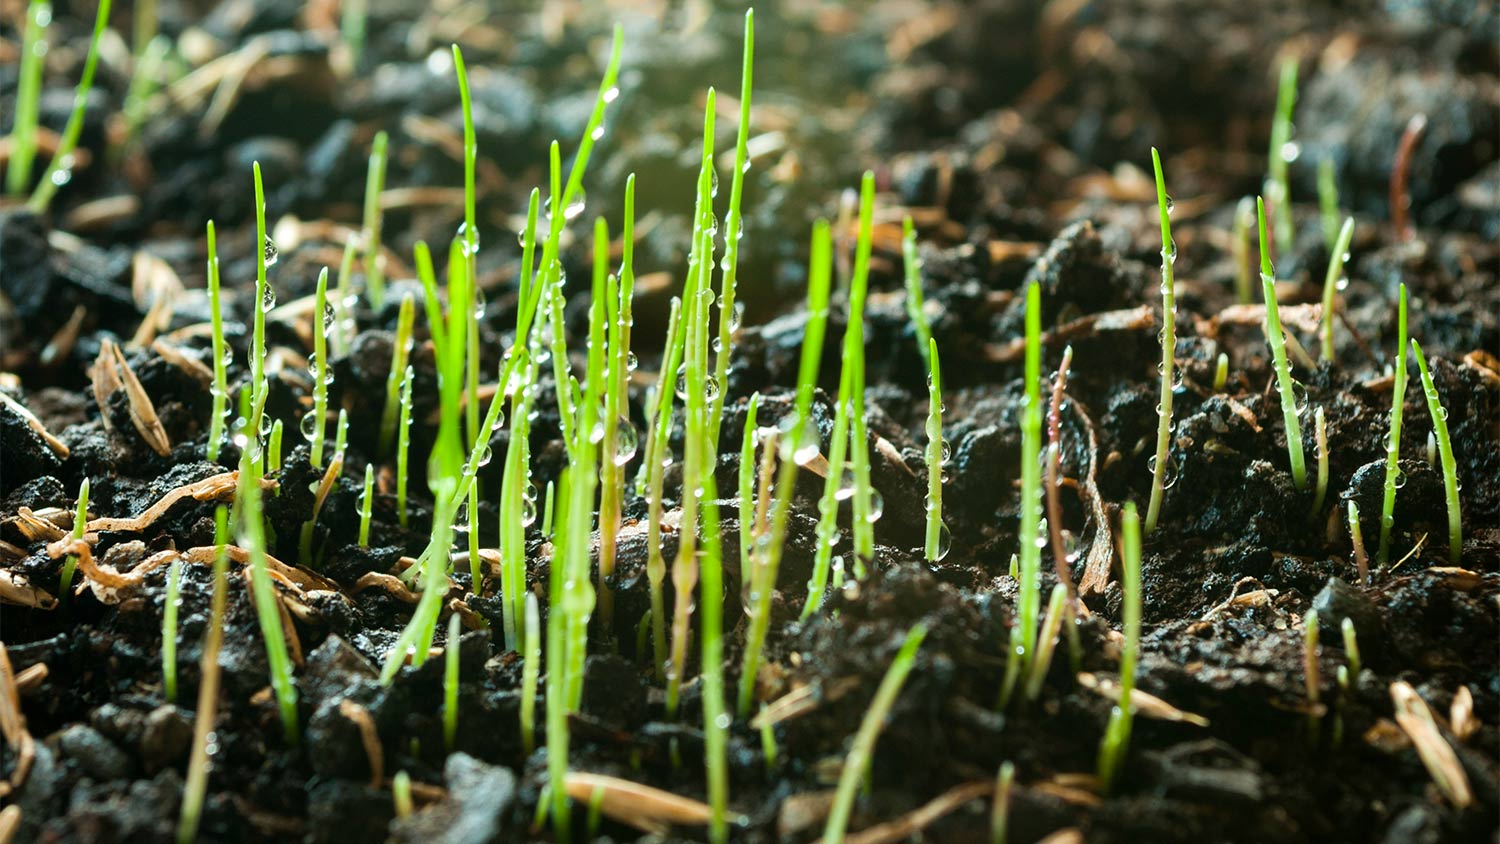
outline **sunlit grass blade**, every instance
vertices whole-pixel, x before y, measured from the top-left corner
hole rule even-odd
[[[383,191],[387,164],[388,135],[382,130],[375,135],[367,170],[363,224],[361,231],[366,292],[372,308],[378,312],[384,307],[385,289],[381,251],[381,233],[383,217],[380,205],[380,196]]]
[[[10,155],[7,165],[7,192],[13,196],[22,196],[29,185],[37,149],[37,133],[43,69],[48,48],[46,33],[52,18],[52,8],[49,0],[30,0],[27,6],[22,39],[12,130],[10,136]]]
[[[1265,209],[1263,201],[1257,200],[1257,216],[1261,247],[1261,278],[1266,312],[1265,333],[1272,352],[1287,442],[1289,460],[1295,485],[1300,490],[1307,488],[1307,475],[1296,393],[1287,358],[1286,340],[1279,314],[1279,309],[1275,288],[1275,276],[1268,247]]]
[[[75,159],[74,154],[81,136],[88,99],[99,60],[101,44],[110,14],[111,0],[99,0],[95,21],[83,70],[75,91],[72,110],[49,166],[36,186],[28,203],[30,210],[38,214],[46,212],[57,190],[71,180]]]
[[[1461,503],[1459,496],[1460,484],[1457,472],[1457,465],[1451,442],[1448,425],[1449,412],[1442,402],[1419,343],[1413,338],[1410,343],[1417,362],[1427,404],[1430,414],[1440,456],[1449,526],[1449,563],[1454,566],[1460,565],[1462,548]]]
[[[713,400],[709,412],[709,438],[713,449],[717,451],[721,421],[727,394],[729,365],[734,345],[734,338],[739,328],[741,306],[736,300],[737,277],[740,243],[743,232],[742,204],[744,177],[750,166],[747,147],[750,129],[753,71],[754,37],[754,9],[748,9],[745,14],[740,109],[728,211],[725,218],[724,251],[722,264],[717,345],[714,378],[720,388]]]
[[[1348,252],[1352,238],[1354,226],[1354,218],[1348,217],[1344,222],[1331,246],[1329,263],[1325,278],[1322,300],[1322,316],[1320,326],[1322,353],[1322,360],[1332,362],[1334,359],[1334,333],[1333,328],[1337,302],[1337,295],[1343,275],[1344,267],[1349,257]]]
[[[1162,244],[1161,259],[1162,330],[1160,335],[1162,359],[1159,369],[1161,386],[1157,411],[1158,421],[1156,448],[1152,464],[1152,480],[1149,504],[1144,527],[1147,535],[1154,530],[1158,521],[1171,457],[1170,448],[1171,444],[1176,334],[1175,329],[1175,291],[1174,268],[1176,249],[1170,227],[1171,198],[1167,195],[1159,153],[1153,147],[1152,158],[1156,182]]]
[[[1392,400],[1386,444],[1386,460],[1378,548],[1376,559],[1378,563],[1384,565],[1389,561],[1391,531],[1394,525],[1394,509],[1398,489],[1404,484],[1404,476],[1399,465],[1402,420],[1407,382],[1406,354],[1407,350],[1407,288],[1402,283],[1399,288],[1397,342],[1392,387]]]

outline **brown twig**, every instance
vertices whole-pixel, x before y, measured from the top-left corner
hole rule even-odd
[[[1411,202],[1409,190],[1410,169],[1414,152],[1427,123],[1427,115],[1419,113],[1413,116],[1407,123],[1396,148],[1389,185],[1389,201],[1392,225],[1399,239],[1407,242],[1414,238],[1415,232],[1409,221],[1408,213]]]
[[[1045,492],[1049,530],[1057,577],[1067,590],[1070,602],[1076,599],[1077,591],[1071,576],[1067,552],[1063,542],[1062,527],[1062,514],[1058,480],[1061,466],[1060,433],[1061,407],[1072,358],[1072,349],[1069,345],[1065,350],[1055,378],[1048,413],[1048,443]]]

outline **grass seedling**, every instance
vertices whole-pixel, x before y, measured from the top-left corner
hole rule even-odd
[[[283,424],[281,420],[274,420],[269,437],[269,444],[265,464],[267,473],[276,472],[280,470],[282,459],[282,448]]]
[[[346,451],[348,428],[349,423],[348,420],[347,409],[341,408],[337,418],[335,432],[335,442],[334,453],[342,453]]]
[[[259,473],[248,449],[243,452],[240,463],[236,508],[240,545],[248,555],[254,603],[269,662],[272,686],[281,716],[284,738],[289,745],[298,742],[297,695],[280,612],[280,598],[272,584],[267,564]]]
[[[477,144],[470,91],[466,69],[459,46],[455,43],[452,47],[454,67],[460,93],[463,131],[465,217],[456,239],[464,261],[470,306],[463,309],[461,322],[467,339],[465,359],[465,415],[467,438],[472,441],[478,434],[479,408],[478,395],[479,373],[479,323],[484,307],[484,296],[478,280],[477,259],[480,243],[476,212],[477,195],[476,180]],[[475,595],[480,594],[479,568],[476,562],[473,569]],[[477,553],[477,531],[471,533],[471,548]],[[477,501],[471,501],[470,512],[475,512]],[[477,500],[477,490],[470,495]]]
[[[1368,583],[1368,557],[1363,539],[1359,509],[1355,501],[1349,500],[1347,506],[1347,514],[1353,554],[1358,574],[1358,580],[1361,585]]]
[[[732,720],[727,711],[723,678],[723,588],[720,528],[714,461],[704,461],[701,474],[703,549],[700,560],[699,616],[701,627],[701,676],[703,727],[705,739],[705,773],[711,814],[709,839],[714,844],[725,844],[728,840],[728,728]]]
[[[932,344],[931,329],[926,315],[921,280],[921,261],[918,250],[914,225],[910,216],[904,216],[902,227],[902,245],[904,277],[906,296],[905,302],[907,314],[917,338],[919,352],[926,357]]]
[[[850,467],[854,476],[852,525],[853,551],[851,556],[856,577],[864,578],[866,561],[874,557],[874,524],[882,515],[883,503],[871,484],[865,411],[865,360],[864,315],[873,238],[874,173],[866,170],[861,184],[859,226],[854,268],[851,278],[848,321],[845,338],[846,365],[851,369],[849,400]]]
[[[313,565],[315,558],[313,552],[313,539],[317,520],[323,506],[342,472],[345,455],[341,450],[332,456],[316,490],[311,514],[301,527],[299,546],[300,559],[304,565]]]
[[[1352,678],[1357,678],[1362,667],[1360,652],[1357,640],[1356,629],[1352,619],[1345,617],[1341,623],[1341,631],[1348,670]]]
[[[1000,696],[1000,708],[1004,709],[1016,684],[1035,656],[1040,608],[1040,547],[1036,544],[1039,537],[1042,506],[1040,476],[1041,403],[1040,382],[1040,284],[1028,286],[1026,303],[1025,402],[1022,412],[1021,490],[1018,535],[1019,547],[1017,621],[1010,632],[1010,650]]]
[[[554,536],[552,518],[555,500],[555,486],[553,481],[548,481],[544,497],[544,514],[541,532],[544,537],[550,540]]]
[[[209,770],[210,744],[215,723],[220,679],[218,656],[222,644],[227,598],[229,511],[225,506],[218,506],[215,515],[215,554],[213,564],[213,587],[210,615],[200,659],[200,679],[194,722],[192,744],[180,810],[177,837],[178,844],[191,844],[196,838]]]
[[[1290,254],[1294,247],[1294,229],[1291,206],[1288,165],[1297,155],[1297,149],[1291,140],[1293,113],[1297,96],[1298,60],[1289,55],[1281,64],[1276,107],[1271,130],[1266,193],[1272,199],[1276,244],[1283,254]],[[1262,235],[1262,251],[1267,252],[1266,242]]]
[[[535,594],[527,591],[524,602],[524,627],[522,677],[519,718],[524,751],[529,756],[535,748],[535,715],[536,693],[540,671],[541,651],[539,606]]]
[[[393,443],[397,432],[398,415],[400,411],[402,380],[407,370],[410,357],[415,314],[415,303],[411,294],[402,297],[398,314],[397,328],[392,348],[391,361],[386,381],[385,398],[379,430],[379,454],[388,454]]]
[[[383,130],[375,135],[368,164],[361,235],[366,291],[372,308],[378,312],[384,307],[385,289],[380,252],[381,231],[383,219],[380,204],[380,195],[383,191],[386,171],[388,136]]]
[[[389,685],[409,656],[412,664],[419,666],[426,660],[428,649],[433,639],[447,589],[448,555],[452,545],[453,527],[461,504],[467,498],[467,486],[477,475],[484,453],[488,449],[487,436],[497,422],[503,405],[503,395],[497,393],[490,406],[483,424],[481,438],[476,439],[463,470],[457,480],[434,505],[431,535],[417,562],[404,576],[408,580],[422,577],[422,592],[410,621],[387,656],[381,674],[381,683]]]
[[[762,722],[760,729],[761,746],[763,755],[765,768],[768,773],[774,771],[779,753],[779,749],[775,735],[774,724],[767,720]],[[762,706],[762,713],[766,708]]]
[[[457,730],[460,657],[461,616],[455,611],[449,618],[444,653],[445,658],[443,688],[444,705],[443,710],[443,724],[445,747],[451,752],[454,748]]]
[[[512,407],[511,424],[503,468],[498,535],[500,540],[502,609],[505,641],[508,648],[518,649],[522,646],[520,630],[525,610],[523,599],[526,589],[525,530],[536,518],[535,493],[529,478],[529,432],[532,398],[535,392],[530,383],[535,377],[535,367],[529,362],[521,370],[523,383],[511,395]],[[514,354],[527,354],[523,349]]]
[[[46,31],[52,20],[51,3],[46,0],[31,0],[27,6],[22,38],[13,124],[10,136],[10,155],[7,165],[7,192],[13,196],[23,196],[30,182],[32,168],[36,153],[38,120],[43,68],[48,50]]]
[[[941,381],[939,355],[935,340],[929,336],[927,359],[929,366],[928,389],[929,407],[925,430],[928,442],[925,449],[928,477],[928,486],[925,504],[926,518],[924,542],[924,557],[930,563],[937,563],[948,553],[949,545],[948,530],[942,519],[942,487],[945,443],[943,439]]]
[[[1428,364],[1417,341],[1412,338],[1411,346],[1417,362],[1428,408],[1431,417],[1442,467],[1449,526],[1449,560],[1451,565],[1458,566],[1461,560],[1462,540],[1461,509],[1459,495],[1460,485],[1447,422],[1448,414],[1431,376]]]
[[[1161,389],[1157,413],[1159,418],[1155,456],[1152,460],[1152,482],[1148,508],[1144,529],[1148,535],[1154,530],[1158,521],[1170,459],[1175,348],[1175,292],[1174,269],[1176,250],[1170,227],[1171,198],[1167,195],[1158,151],[1153,147],[1152,156],[1156,182],[1162,243],[1161,264],[1162,329],[1160,334],[1162,362],[1159,368]]]
[[[100,0],[82,74],[75,90],[73,106],[56,150],[47,169],[31,195],[28,206],[33,213],[41,214],[46,212],[56,191],[71,180],[75,161],[74,152],[81,136],[88,99],[99,60],[102,37],[107,26],[111,7],[111,0]],[[33,131],[32,152],[34,156],[35,143]],[[41,94],[38,86],[36,97]]]
[[[1348,252],[1352,238],[1354,226],[1354,218],[1348,217],[1344,222],[1330,246],[1330,257],[1325,279],[1322,298],[1322,313],[1320,325],[1322,360],[1331,362],[1334,358],[1334,339],[1333,332],[1334,318],[1337,306],[1336,293],[1346,281],[1343,274],[1346,263],[1350,257]]]
[[[86,531],[88,501],[90,492],[90,482],[88,478],[84,478],[80,485],[75,511],[75,518],[71,538],[76,541],[83,539]],[[60,573],[58,590],[60,602],[66,602],[69,598],[78,560],[77,555],[69,554],[65,559]]]
[[[207,459],[212,463],[218,460],[224,437],[224,423],[229,395],[227,381],[227,367],[232,354],[224,338],[219,265],[216,249],[216,239],[214,223],[210,220],[207,224],[207,286],[211,317],[213,386],[211,390],[212,402],[210,426],[206,448]]]
[[[302,432],[310,444],[310,462],[313,468],[322,468],[327,412],[327,389],[333,374],[327,356],[327,333],[333,326],[335,318],[327,302],[328,269],[324,266],[318,277],[315,294],[315,320],[321,320],[321,329],[318,322],[314,322],[314,354],[311,371],[314,403],[310,419],[304,417]]]
[[[266,234],[264,192],[260,166],[257,160],[252,164],[255,202],[257,270],[254,304],[251,309],[253,313],[253,331],[251,351],[251,412],[246,433],[253,440],[264,434],[261,425],[268,388],[265,376],[265,316],[274,306],[276,296],[267,279],[267,266],[276,256],[275,248]]]
[[[616,542],[620,527],[625,487],[624,467],[636,454],[638,442],[635,430],[628,417],[628,388],[631,366],[630,339],[633,316],[634,175],[626,177],[622,263],[618,280],[608,279],[606,284],[607,366],[601,464],[600,541],[598,583],[600,623],[607,628],[612,624],[613,594],[607,583],[615,568]],[[608,251],[607,229],[601,219],[595,233],[604,237],[602,242],[596,240],[596,261],[607,261]]]
[[[398,421],[396,471],[396,498],[399,524],[403,529],[408,526],[409,516],[407,499],[408,487],[410,443],[411,434],[412,392],[415,375],[413,367],[408,364],[402,377]]]
[[[756,469],[755,454],[758,436],[760,393],[752,393],[748,401],[741,445],[737,479],[738,514],[739,522],[738,529],[741,560],[741,571],[748,573],[751,569],[750,557],[752,546],[755,521],[755,473]]]
[[[1386,441],[1387,456],[1377,557],[1377,563],[1384,564],[1389,561],[1390,535],[1394,522],[1394,509],[1397,490],[1404,484],[1404,475],[1399,466],[1399,456],[1403,408],[1407,382],[1406,352],[1407,346],[1407,288],[1402,284],[1399,289],[1398,310],[1397,351],[1394,361],[1394,370],[1389,429]]]
[[[374,463],[367,463],[359,506],[360,518],[359,522],[358,545],[362,548],[368,548],[373,506],[374,489],[373,485],[374,475]]]
[[[1026,701],[1033,702],[1039,696],[1054,654],[1058,636],[1064,623],[1072,623],[1067,604],[1069,596],[1067,586],[1060,583],[1055,585],[1051,593],[1034,657],[1029,667],[1029,671],[1024,691]]]
[[[1229,371],[1229,358],[1227,353],[1220,352],[1216,361],[1215,375],[1213,381],[1213,390],[1217,393],[1223,391],[1227,382]]]
[[[1307,722],[1309,742],[1315,745],[1318,737],[1321,718],[1320,689],[1320,674],[1317,656],[1319,641],[1319,617],[1316,609],[1309,609],[1304,618],[1304,667],[1307,701]]]
[[[826,329],[832,268],[831,232],[827,220],[819,220],[814,227],[811,244],[806,308],[808,317],[801,345],[794,411],[785,436],[780,438],[780,460],[774,485],[775,498],[771,507],[769,540],[753,549],[756,555],[748,576],[750,586],[747,604],[749,623],[738,690],[737,710],[741,718],[748,717],[765,640],[769,629],[772,599],[786,536],[794,485],[800,465],[812,460],[819,452],[815,429],[808,425]]]
[[[906,679],[914,664],[917,652],[927,632],[926,626],[919,622],[909,630],[899,650],[883,678],[854,738],[843,766],[833,802],[824,827],[822,844],[842,844],[856,794],[872,761],[877,740]]]
[[[1015,773],[1015,768],[1012,762],[1007,761],[1001,764],[998,770],[992,802],[990,833],[990,844],[1008,844],[1009,812]]]
[[[857,572],[863,571],[861,557],[873,557],[873,524],[869,517],[873,500],[869,484],[867,440],[863,423],[863,314],[866,297],[873,225],[874,184],[873,173],[866,172],[861,187],[854,269],[851,273],[846,326],[843,345],[843,362],[824,492],[819,504],[820,516],[813,572],[808,584],[808,595],[801,617],[806,620],[821,607],[831,570],[836,588],[841,583],[842,567],[834,564],[833,549],[837,541],[837,521],[840,502],[853,499],[852,554]]]
[[[742,306],[736,303],[737,268],[743,227],[741,211],[744,177],[750,166],[747,147],[749,135],[753,80],[754,30],[754,8],[745,13],[742,70],[742,88],[739,101],[740,111],[728,209],[725,219],[724,253],[722,259],[717,340],[714,344],[716,357],[713,373],[714,383],[721,386],[710,403],[709,416],[709,446],[716,454],[727,389],[729,364],[733,349],[735,336],[740,326]]]
[[[177,690],[176,656],[177,646],[178,612],[180,601],[181,572],[182,566],[181,558],[176,558],[169,567],[162,620],[162,660],[164,697],[170,703],[175,703]]]
[[[1234,267],[1234,285],[1236,293],[1236,300],[1241,304],[1251,304],[1252,298],[1250,244],[1250,232],[1255,224],[1255,213],[1254,206],[1249,197],[1243,197],[1237,205],[1234,213],[1231,237],[1231,251]]]
[[[1311,513],[1313,518],[1320,514],[1325,500],[1329,479],[1329,462],[1326,415],[1324,408],[1320,406],[1315,411],[1315,436],[1317,469],[1315,495]]]
[[[1072,348],[1069,344],[1064,350],[1063,356],[1053,382],[1047,417],[1048,445],[1046,451],[1045,497],[1048,529],[1054,558],[1054,567],[1060,584],[1064,585],[1070,597],[1074,594],[1068,551],[1062,532],[1063,516],[1060,491],[1061,481],[1061,417],[1067,382],[1072,362]],[[1072,635],[1072,624],[1068,627]]]
[[[1261,247],[1261,278],[1266,311],[1265,333],[1272,351],[1293,479],[1298,490],[1307,488],[1307,477],[1296,395],[1287,357],[1285,337],[1281,323],[1275,289],[1275,276],[1268,245],[1264,200],[1257,199],[1257,216]]]
[[[415,812],[411,790],[411,781],[409,773],[405,769],[396,773],[392,780],[392,792],[393,810],[396,818],[400,819],[409,817]]]
[[[685,339],[682,323],[682,301],[674,296],[671,302],[661,371],[653,395],[655,406],[654,421],[648,429],[646,462],[643,468],[646,484],[644,493],[648,503],[648,551],[647,572],[650,591],[653,651],[658,680],[664,680],[667,646],[665,629],[666,619],[663,584],[666,576],[666,564],[662,549],[662,517],[665,509],[663,496],[665,471],[670,460],[668,448],[671,408],[675,392],[672,382],[683,355]],[[549,521],[552,508],[548,505]]]
[[[1100,748],[1099,761],[1099,779],[1102,793],[1108,794],[1112,789],[1129,744],[1134,711],[1131,696],[1134,688],[1141,629],[1141,606],[1142,598],[1140,533],[1136,509],[1133,502],[1126,502],[1121,521],[1121,556],[1123,571],[1123,621],[1124,643],[1121,654],[1120,693],[1117,705],[1112,709],[1110,720]]]
[[[1340,228],[1339,219],[1340,214],[1338,190],[1333,160],[1327,156],[1319,160],[1317,176],[1321,222],[1326,246],[1332,255],[1337,255],[1340,250],[1336,246],[1338,241]]]
[[[350,69],[355,69],[359,67],[366,39],[368,10],[368,0],[347,0],[340,4],[340,31],[342,40],[349,54]]]

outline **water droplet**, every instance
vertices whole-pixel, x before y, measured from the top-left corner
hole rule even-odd
[[[740,301],[735,303],[734,307],[731,312],[729,327],[731,332],[737,332],[742,328],[746,307],[744,302]]]
[[[1406,473],[1402,470],[1398,468],[1394,478],[1394,487],[1399,490],[1405,486],[1407,479]]]
[[[264,239],[263,250],[264,264],[268,268],[276,264],[279,257],[279,249],[272,239],[268,236]]]
[[[459,225],[455,236],[461,243],[462,250],[465,255],[476,255],[480,247],[480,234],[476,226],[474,230],[470,232],[467,220]]]
[[[1295,141],[1287,141],[1282,146],[1280,150],[1280,154],[1283,160],[1289,163],[1295,161],[1300,155],[1301,151],[1300,144]]]
[[[334,309],[331,304],[325,301],[322,318],[323,328],[325,332],[332,329],[336,321],[336,314]]]
[[[491,461],[493,457],[493,448],[486,443],[482,448],[479,454],[478,465],[482,467],[488,465]]]
[[[846,466],[840,476],[839,486],[836,491],[835,498],[838,501],[846,501],[850,499],[854,496],[857,485],[857,481],[854,472]]]
[[[952,542],[951,532],[945,522],[940,525],[935,557],[933,562],[937,562],[943,560],[950,553]]]
[[[497,432],[503,429],[506,421],[506,412],[502,409],[496,413],[495,420],[491,428],[492,432]]]
[[[602,139],[605,133],[605,128],[602,122],[594,128],[591,133],[591,139],[595,141]]]
[[[602,98],[606,104],[613,103],[618,97],[620,93],[620,90],[618,86],[613,86],[605,91]]]
[[[717,381],[715,377],[710,375],[705,378],[705,400],[709,402],[716,401],[720,394],[720,389]]]
[[[268,283],[264,289],[261,302],[262,311],[268,313],[275,307],[277,299],[277,295],[274,287]]]
[[[716,169],[710,171],[711,179],[711,186],[710,195],[713,197],[717,197],[719,186],[719,178]]]
[[[222,362],[225,369],[228,369],[233,363],[233,351],[226,345],[222,358]]]
[[[945,438],[941,442],[941,465],[946,466],[950,464],[952,459],[952,447],[951,442]]]
[[[1440,405],[1437,409],[1437,417],[1443,421],[1447,421],[1449,417],[1449,412],[1447,408]]]
[[[687,396],[687,367],[685,363],[678,367],[675,388],[675,393],[678,399],[686,402]]]
[[[274,423],[270,416],[268,414],[264,414],[260,417],[259,424],[259,432],[261,436],[268,436]]]
[[[446,75],[452,71],[453,65],[451,50],[439,48],[432,51],[425,60],[425,65],[428,71],[434,75]]]
[[[869,494],[869,508],[866,520],[872,524],[876,522],[883,516],[884,508],[884,502],[883,497],[879,491],[871,488]]]
[[[605,428],[602,421],[596,421],[590,431],[589,440],[591,444],[597,445],[603,441],[605,433]]]
[[[637,355],[632,351],[628,351],[626,358],[626,368],[628,372],[635,372],[639,365],[639,361]]]
[[[1345,276],[1338,279],[1335,286],[1338,291],[1345,291],[1349,286],[1350,282],[1348,277]]]
[[[311,441],[314,440],[316,433],[316,418],[314,413],[309,412],[302,417],[300,424],[300,430],[304,439]]]
[[[638,448],[638,434],[634,426],[628,419],[622,417],[618,420],[616,434],[616,452],[614,456],[614,465],[624,467],[635,455]]]
[[[583,190],[579,189],[574,199],[564,210],[564,220],[572,220],[576,218],[584,211],[586,202],[586,196]]]
[[[1169,193],[1165,198],[1165,208],[1168,215],[1171,215],[1175,207],[1175,202],[1172,196]]]

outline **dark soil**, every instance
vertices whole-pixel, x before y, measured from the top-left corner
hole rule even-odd
[[[880,185],[867,350],[874,484],[886,501],[870,572],[800,624],[820,483],[800,482],[760,692],[765,702],[808,686],[818,705],[775,726],[779,757],[768,770],[759,733],[738,721],[730,731],[731,806],[749,819],[735,841],[812,841],[850,739],[907,628],[921,620],[931,629],[885,731],[852,830],[894,819],[1014,761],[1011,841],[1500,842],[1500,51],[1495,3],[990,2],[959,6],[884,0],[865,8],[785,2],[758,8],[754,134],[782,133],[748,173],[740,295],[749,309],[729,383],[718,488],[732,492],[748,395],[763,392],[762,423],[787,411],[802,331],[807,231],[871,167]],[[741,9],[690,3],[663,13],[569,5],[373,3],[367,52],[351,73],[338,50],[334,3],[162,2],[162,24],[191,66],[262,45],[269,56],[212,123],[206,96],[158,102],[137,143],[118,151],[131,16],[119,8],[82,137],[89,159],[42,218],[0,201],[0,386],[68,447],[62,458],[8,406],[0,405],[0,576],[57,597],[60,568],[22,514],[56,508],[65,527],[85,477],[93,516],[134,517],[169,491],[234,468],[236,449],[204,461],[210,394],[193,370],[132,343],[150,302],[132,288],[139,251],[161,258],[185,286],[161,335],[191,361],[209,361],[202,227],[217,222],[234,378],[243,377],[254,276],[251,161],[261,162],[282,255],[271,276],[283,306],[312,294],[318,268],[337,265],[343,242],[322,221],[358,228],[370,139],[391,132],[389,189],[461,186],[459,103],[446,45],[463,45],[478,119],[483,340],[492,365],[513,338],[518,220],[555,136],[568,152],[586,120],[614,18],[627,32],[620,93],[589,171],[587,212],[618,224],[625,175],[639,174],[637,272],[682,273],[704,87],[738,91]],[[411,609],[386,591],[353,586],[425,545],[431,502],[417,492],[409,530],[397,525],[390,461],[382,462],[370,549],[356,545],[359,486],[374,446],[397,309],[358,312],[359,339],[337,362],[329,400],[352,418],[346,467],[319,520],[320,561],[299,559],[296,542],[316,478],[296,431],[310,400],[310,320],[271,314],[268,343],[287,352],[267,411],[286,423],[288,454],[268,510],[276,557],[331,579],[298,621],[301,743],[283,743],[245,580],[232,583],[203,841],[548,841],[530,826],[546,775],[545,747],[527,757],[517,731],[521,661],[481,628],[463,636],[458,746],[443,749],[440,659],[380,686],[375,671]],[[169,841],[175,832],[212,584],[208,566],[186,565],[182,589],[177,706],[164,699],[160,654],[166,567],[105,602],[87,587],[55,609],[0,605],[0,636],[15,672],[45,669],[19,696],[36,757],[0,805],[20,808],[14,841]],[[1118,676],[1121,593],[1113,546],[1121,504],[1147,501],[1158,403],[1159,235],[1148,158],[1159,146],[1176,204],[1179,367],[1170,489],[1144,555],[1145,640],[1138,687],[1208,724],[1137,718],[1119,789],[1101,797],[1088,782],[1112,703],[1057,661],[1037,704],[996,712],[1017,585],[1007,565],[1017,548],[1024,285],[1042,284],[1047,371],[1074,348],[1062,425],[1063,525],[1084,604],[1081,668],[1102,683]],[[1324,513],[1290,479],[1280,405],[1259,318],[1235,319],[1230,231],[1237,202],[1260,189],[1279,59],[1301,61],[1292,180],[1297,247],[1276,249],[1283,313],[1319,299],[1327,255],[1316,205],[1317,162],[1333,161],[1343,206],[1357,220],[1334,361],[1295,371],[1306,388],[1305,431],[1319,406],[1327,413],[1330,483]],[[635,634],[647,596],[644,530],[622,540],[615,630],[598,632],[573,733],[571,766],[703,798],[700,688],[689,682],[680,719],[670,720]],[[1412,366],[1390,564],[1359,585],[1343,512],[1357,501],[1371,552],[1378,534],[1398,284],[1411,291],[1410,333],[1432,357],[1462,480],[1462,570],[1449,567],[1442,474],[1428,456],[1431,420]],[[953,550],[935,566],[922,562],[926,375],[902,300],[899,218],[918,217],[926,296],[943,358],[950,463],[944,499]],[[186,500],[142,531],[101,531],[94,554],[125,573],[158,551],[211,545],[214,503]],[[1474,794],[1464,809],[1446,799],[1394,716],[1391,685],[1409,682],[1429,705]],[[121,343],[173,445],[160,456],[135,432],[123,393],[97,407],[87,371],[107,338]],[[94,7],[59,3],[41,110],[45,127],[63,128]],[[406,286],[414,242],[447,243],[463,214],[452,196],[387,212],[388,275]],[[387,781],[376,787],[357,725],[339,712],[344,700],[370,712],[390,774],[447,791],[397,822]],[[1401,131],[1418,111],[1429,119],[1410,163],[1412,240],[1391,227],[1388,186]],[[638,288],[634,340],[644,377],[658,359],[673,279]],[[20,2],[0,3],[0,132],[14,114]],[[988,794],[930,823],[921,841],[988,841]],[[531,441],[536,486],[555,478],[563,460],[550,385]],[[726,561],[726,677],[735,682],[745,633],[737,558]],[[1323,716],[1309,729],[1302,617],[1315,606],[1324,622],[1318,672]],[[436,378],[424,335],[415,354],[418,421],[436,408]],[[1341,690],[1341,619],[1354,620],[1365,669]],[[819,384],[836,390],[843,303],[836,296]],[[533,527],[532,586],[547,603],[540,521]],[[435,433],[420,421],[413,436],[419,468]],[[1316,357],[1317,336],[1291,315],[1287,326]],[[724,500],[726,548],[737,547],[734,500]],[[494,594],[468,598],[481,617],[499,620]],[[480,542],[493,548],[496,510],[484,504]],[[636,841],[640,833],[606,818],[600,835]],[[499,491],[498,459],[480,477],[486,499]],[[719,149],[733,144],[733,108],[719,119]],[[564,256],[574,277],[586,277],[587,248]],[[17,775],[17,753],[2,747],[0,777]],[[1212,387],[1218,354],[1229,356],[1228,383]],[[833,401],[818,397],[826,444]],[[644,424],[642,376],[630,416]],[[626,522],[646,514],[631,493]]]

